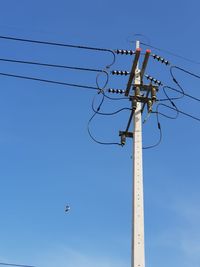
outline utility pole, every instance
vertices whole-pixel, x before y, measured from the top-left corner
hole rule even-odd
[[[127,85],[125,92],[125,96],[128,96],[131,101],[132,105],[132,110],[128,122],[127,126],[125,131],[120,131],[119,134],[121,137],[121,144],[124,145],[127,137],[133,138],[133,170],[132,213],[132,235],[131,258],[131,267],[145,267],[145,253],[144,230],[144,209],[143,176],[142,143],[142,114],[144,110],[145,105],[147,105],[147,112],[150,114],[152,110],[152,106],[156,99],[156,93],[158,86],[150,84],[144,86],[143,79],[151,51],[150,50],[146,50],[141,68],[139,70],[139,61],[141,50],[139,41],[137,41],[136,46],[135,55],[132,67]],[[132,121],[133,123],[133,132],[130,132],[129,129]],[[144,97],[144,92],[147,94]],[[114,74],[118,72],[116,71]]]
[[[137,102],[135,111],[133,117],[133,180],[132,213],[132,238],[131,261],[131,267],[145,267],[145,254],[144,233],[144,211],[143,188],[143,175],[142,152],[142,123],[141,106],[141,102]],[[139,91],[136,93],[140,93],[141,77],[141,73],[139,69],[139,65],[138,62],[135,71],[135,79],[134,83],[135,87],[135,91]],[[139,40],[136,43],[136,50],[139,49]],[[135,103],[132,103],[133,108]],[[133,98],[132,102],[135,100]]]

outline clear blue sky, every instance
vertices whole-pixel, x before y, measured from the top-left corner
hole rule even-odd
[[[124,148],[97,145],[89,138],[86,127],[88,120],[92,114],[91,103],[95,93],[89,90],[0,77],[0,257],[0,261],[34,265],[40,267],[130,267],[131,219],[132,148],[130,140]],[[109,48],[135,48],[126,38],[134,39],[136,33],[145,35],[141,41],[150,40],[151,44],[195,60],[200,61],[199,50],[199,1],[149,1],[77,0],[71,1],[23,0],[13,1],[1,1],[0,34],[25,38]],[[160,118],[164,135],[161,145],[155,149],[144,151],[145,217],[146,267],[199,267],[200,259],[200,215],[199,146],[200,124],[181,115],[176,121]],[[61,64],[99,68],[103,68],[111,58],[106,54],[53,47],[47,47],[0,40],[0,57],[40,61]],[[90,73],[80,73],[64,70],[59,71],[26,66],[18,66],[0,62],[0,72],[6,72],[36,76],[51,79],[95,85],[95,75]],[[110,141],[118,141],[118,131],[125,127],[128,116],[126,112],[119,116],[98,118],[92,127],[97,137]],[[200,98],[199,81],[179,73],[179,79],[187,92]],[[152,144],[158,137],[155,121],[150,119],[144,129],[144,144]],[[167,70],[165,66],[152,62],[151,74],[172,86]],[[199,74],[199,66],[171,56],[165,53],[159,52],[173,63]],[[199,117],[199,104],[186,100],[180,100],[180,108]],[[132,60],[127,57],[116,62],[115,68],[130,70]],[[104,111],[111,111],[118,109],[118,104],[108,101]],[[123,86],[119,77],[111,77],[111,86]],[[65,214],[64,206],[69,203],[71,207],[70,213]]]

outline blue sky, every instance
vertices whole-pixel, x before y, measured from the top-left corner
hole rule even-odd
[[[92,114],[91,105],[95,92],[89,90],[45,84],[37,82],[0,77],[0,176],[1,180],[0,193],[0,261],[20,263],[44,267],[130,267],[131,219],[132,147],[130,139],[125,147],[100,146],[91,140],[87,132],[87,123]],[[35,39],[115,49],[134,49],[135,45],[126,40],[135,40],[135,34],[142,34],[141,41],[146,42],[189,58],[199,61],[199,1],[145,1],[141,2],[104,0],[98,1],[87,0],[83,1],[46,0],[22,1],[1,1],[0,35],[15,36],[20,38]],[[160,117],[163,133],[162,144],[153,150],[144,150],[145,219],[146,266],[161,267],[199,267],[200,255],[199,170],[199,144],[200,124],[182,115],[176,121]],[[108,54],[20,43],[0,40],[0,57],[96,68],[103,68],[112,60]],[[0,71],[42,77],[42,78],[95,85],[95,74],[61,70],[62,71],[25,66],[13,65],[0,62]],[[129,114],[125,112],[115,117],[100,117],[95,120],[93,130],[97,137],[110,141],[118,141],[118,131],[124,128]],[[187,93],[200,97],[198,80],[177,72],[177,76]],[[150,74],[172,86],[168,68],[152,61],[148,70]],[[144,127],[144,145],[152,144],[159,137],[153,115]],[[196,73],[200,73],[199,65],[190,63],[165,53],[154,50],[175,64]],[[179,108],[199,117],[199,104],[187,99],[179,101]],[[114,68],[130,70],[131,65],[131,57],[118,58]],[[120,106],[129,104],[116,104],[111,101],[106,103],[105,112],[116,110]],[[118,77],[111,77],[110,86],[122,86],[125,80]],[[72,208],[66,215],[63,208],[69,203]]]

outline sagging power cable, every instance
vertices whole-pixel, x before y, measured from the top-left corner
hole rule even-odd
[[[87,71],[96,72],[105,72],[104,70],[91,68],[78,67],[72,66],[60,65],[56,64],[44,63],[32,61],[17,60],[11,59],[0,58],[0,61],[4,62],[15,63],[24,64],[40,66],[56,68],[70,69],[73,70]]]
[[[45,45],[54,46],[70,48],[80,49],[89,50],[104,52],[106,52],[111,53],[113,57],[113,61],[109,64],[107,65],[107,69],[108,68],[114,64],[115,60],[115,54],[114,50],[104,48],[90,47],[91,46],[78,45],[63,43],[53,42],[38,40],[28,39],[15,37],[7,36],[2,36],[1,34],[0,39],[22,42],[29,43]]]
[[[41,82],[47,83],[60,85],[67,86],[75,87],[80,88],[84,88],[94,90],[99,90],[99,88],[97,87],[90,86],[78,84],[62,82],[60,81],[50,80],[44,79],[33,77],[18,75],[17,74],[5,73],[0,72],[0,76],[10,77],[15,78],[23,79],[27,80],[31,80]]]

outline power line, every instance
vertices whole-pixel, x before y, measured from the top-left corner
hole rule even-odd
[[[172,71],[174,68],[179,70],[183,72],[196,78],[200,79],[200,75],[195,74],[189,71],[177,66],[171,66],[170,69],[170,73],[172,73]]]
[[[151,149],[156,147],[159,146],[162,141],[162,135],[163,137],[161,125],[158,117],[158,113],[156,112],[155,112],[157,120],[157,124],[159,132],[159,139],[158,140],[155,144],[143,147],[143,149]],[[153,111],[152,113],[154,113]]]
[[[172,107],[165,104],[159,104],[173,110],[177,112],[177,111],[182,114],[186,116],[191,118],[200,122],[200,118],[194,116],[190,114],[180,110]],[[163,115],[163,114],[159,112],[159,114]]]
[[[33,65],[49,67],[57,68],[61,68],[75,70],[87,71],[96,72],[105,72],[104,70],[91,68],[87,68],[71,66],[61,65],[56,64],[44,63],[32,61],[17,60],[11,59],[0,58],[0,61],[4,62],[15,63],[24,64]]]
[[[117,142],[103,142],[96,139],[91,132],[90,127],[91,124],[94,119],[99,112],[104,102],[105,98],[104,92],[102,95],[102,98],[99,105],[98,106],[96,110],[94,108],[94,103],[96,96],[94,96],[92,104],[92,106],[94,113],[89,120],[87,126],[87,130],[90,137],[93,141],[99,144],[104,145],[117,145],[121,146],[121,144]]]
[[[52,80],[42,79],[34,77],[25,76],[19,75],[8,73],[4,73],[0,72],[0,76],[4,76],[8,77],[17,78],[21,79],[30,80],[41,82],[55,84],[66,86],[76,87],[80,88],[84,88],[94,90],[99,90],[99,88],[97,87],[90,86],[78,84],[69,83],[57,81]]]
[[[199,66],[200,62],[196,61],[180,55],[175,53],[168,50],[167,50],[160,48],[154,46],[143,42],[140,43],[143,45],[149,47],[162,52],[166,53],[170,55],[181,59],[189,62],[194,64],[198,64]]]
[[[182,94],[182,96],[178,97],[169,98],[172,100],[177,100],[183,97],[184,96],[188,97],[199,102],[200,102],[200,99],[184,92],[181,90],[181,91],[175,88],[168,86],[164,86],[163,88],[169,89],[171,90]],[[168,100],[168,98],[166,99],[160,99],[157,101],[164,101]]]
[[[113,55],[113,59],[112,63],[107,66],[108,67],[109,67],[114,64],[115,60],[115,53],[113,50],[105,48],[89,47],[91,46],[78,45],[63,43],[53,42],[37,40],[30,39],[18,38],[19,37],[3,36],[1,34],[0,39],[1,39],[13,41],[23,42],[37,44],[48,45],[52,46],[56,46],[70,48],[81,49],[97,51],[106,52],[110,53]]]

